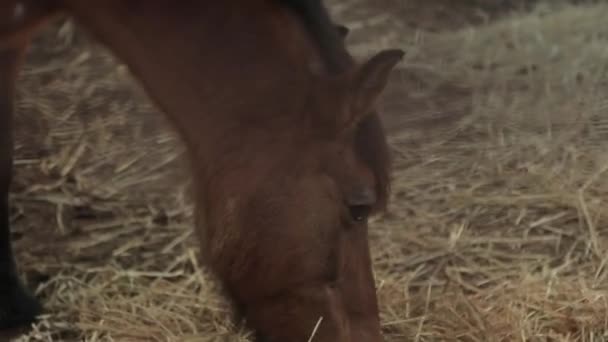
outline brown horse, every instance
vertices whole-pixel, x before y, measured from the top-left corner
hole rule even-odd
[[[75,0],[4,0],[0,6],[0,329],[32,322],[41,307],[19,282],[9,239],[8,198],[12,159],[12,118],[14,85],[27,43],[38,27],[56,15],[70,15],[128,66],[153,100],[166,113],[187,146],[195,182],[196,220],[204,261],[215,274],[260,341],[307,341],[315,331],[314,341],[382,341],[367,235],[367,215],[385,207],[388,193],[389,167],[388,149],[383,129],[374,108],[391,72],[402,57],[401,50],[384,50],[358,66],[346,51],[339,32],[319,0],[226,0],[222,1],[120,0],[89,1]]]

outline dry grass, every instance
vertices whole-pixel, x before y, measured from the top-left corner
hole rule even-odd
[[[402,26],[399,18],[385,18],[394,30],[384,39],[354,36],[353,50],[361,53],[397,43],[409,52],[386,99],[387,121],[397,164],[390,214],[374,221],[370,233],[385,335],[389,341],[608,341],[608,223],[607,210],[608,86],[608,5],[598,4],[576,7],[549,2],[530,13],[507,16],[482,26],[445,31],[412,31]],[[246,341],[247,333],[229,323],[230,311],[211,278],[197,266],[194,236],[190,231],[192,209],[184,192],[188,185],[180,171],[181,148],[163,121],[125,72],[105,51],[83,39],[77,31],[65,29],[47,32],[36,46],[22,79],[19,125],[18,173],[14,192],[18,258],[31,283],[36,283],[50,314],[20,341]],[[359,20],[344,10],[341,19],[346,22]]]

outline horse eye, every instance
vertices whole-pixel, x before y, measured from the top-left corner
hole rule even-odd
[[[361,222],[367,220],[370,214],[371,210],[371,206],[367,205],[354,205],[349,207],[351,217],[354,221]]]

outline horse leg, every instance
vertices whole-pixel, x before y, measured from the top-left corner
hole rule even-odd
[[[37,300],[28,292],[20,281],[17,272],[10,237],[9,202],[8,198],[12,175],[13,159],[13,113],[15,84],[20,64],[25,48],[0,48],[0,330],[22,326],[33,322],[37,314],[41,311],[41,307]]]

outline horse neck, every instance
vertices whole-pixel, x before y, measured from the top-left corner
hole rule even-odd
[[[303,103],[309,78],[305,61],[313,50],[295,21],[283,10],[276,8],[269,1],[139,1],[110,0],[95,2],[76,0],[63,0],[68,13],[127,65],[146,90],[148,94],[169,117],[198,161],[208,165],[215,163],[227,149],[234,151],[238,139],[244,144],[254,144],[265,136],[276,135],[280,125],[298,127],[291,119],[298,120],[298,109]],[[265,134],[265,130],[274,134]]]

